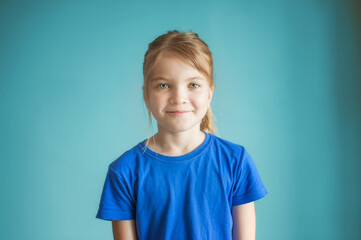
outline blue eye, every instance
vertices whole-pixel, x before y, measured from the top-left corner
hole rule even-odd
[[[189,84],[191,85],[191,88],[197,88],[200,86],[196,83]],[[194,86],[195,87],[193,87],[193,86]]]
[[[163,84],[165,83],[158,85],[159,88],[164,89],[168,88],[167,84]],[[162,87],[165,86],[167,87]]]

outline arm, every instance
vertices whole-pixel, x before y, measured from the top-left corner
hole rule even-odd
[[[232,235],[232,239],[237,240],[255,240],[256,228],[256,220],[254,202],[250,202],[250,203],[234,206],[232,208],[233,228]]]
[[[113,230],[114,240],[137,240],[136,230],[135,225],[135,221],[133,220],[113,220],[112,222],[112,226]]]

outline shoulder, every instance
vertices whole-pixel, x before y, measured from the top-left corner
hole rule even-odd
[[[245,150],[244,146],[230,141],[222,138],[218,136],[211,134],[211,136],[213,139],[213,144],[215,148],[218,151],[220,151],[224,153],[229,153],[227,154],[234,156],[232,157],[237,157],[241,156],[244,152]]]
[[[141,143],[140,141],[138,144],[123,153],[112,162],[109,164],[109,168],[118,173],[128,170],[134,169],[136,165],[137,159],[141,158],[143,155],[140,147]]]

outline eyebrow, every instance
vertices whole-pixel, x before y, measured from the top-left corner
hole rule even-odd
[[[163,77],[156,77],[152,79],[151,78],[151,82],[153,82],[159,80],[171,80]],[[185,80],[194,80],[196,79],[203,80],[205,79],[199,76],[195,76],[195,77],[188,78]]]

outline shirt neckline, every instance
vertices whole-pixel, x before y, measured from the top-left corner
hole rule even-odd
[[[199,155],[207,148],[210,143],[210,133],[200,130],[206,134],[205,138],[201,144],[197,148],[190,152],[184,155],[178,156],[169,156],[165,155],[155,152],[146,146],[145,143],[146,139],[139,143],[138,145],[142,153],[146,154],[151,157],[158,160],[168,162],[176,163],[188,161],[192,160]]]

